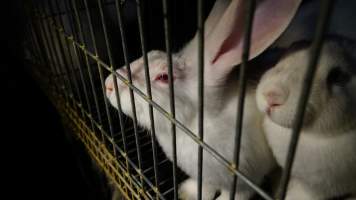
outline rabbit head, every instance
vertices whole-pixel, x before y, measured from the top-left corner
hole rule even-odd
[[[354,105],[356,98],[355,90],[356,84],[356,65],[355,42],[345,38],[337,37],[329,37],[324,43],[322,49],[316,72],[312,86],[309,101],[307,104],[304,120],[304,128],[332,133],[337,130],[338,131],[355,127],[356,110]],[[302,85],[310,56],[310,42],[297,42],[289,49],[284,57],[271,69],[264,74],[257,88],[257,100],[258,108],[267,115],[270,120],[279,125],[286,128],[291,128],[292,126],[301,92]]]
[[[149,79],[153,100],[167,111],[170,109],[169,86],[168,64],[167,59],[167,54],[161,51],[152,51],[147,54],[149,65],[150,81]],[[186,107],[191,109],[192,104],[189,100],[189,90],[185,90],[189,84],[189,70],[186,69],[185,64],[180,58],[173,55],[172,60],[173,79],[175,88],[175,96],[176,106],[184,110],[182,113],[186,113],[188,116],[192,113],[190,109],[183,109]],[[130,64],[132,80],[133,85],[140,90],[146,95],[147,88],[143,58],[142,58],[135,61]],[[140,124],[146,128],[150,127],[148,104],[143,98],[137,95],[134,95],[137,117]],[[120,96],[120,101],[123,112],[131,117],[133,117],[129,87],[123,82],[118,79],[117,83]],[[117,100],[114,86],[113,75],[111,75],[105,80],[106,90],[106,94],[110,102],[114,107],[118,108]],[[115,71],[128,80],[128,73],[127,68],[123,67]]]
[[[219,111],[232,97],[229,92],[235,88],[229,87],[232,83],[229,75],[236,65],[241,62],[243,22],[245,17],[244,12],[246,1],[242,0],[217,0],[210,14],[205,22],[205,39],[204,62],[205,68],[204,72],[205,80],[204,85],[206,102],[204,107],[207,111],[215,113]],[[197,35],[179,52],[172,55],[173,73],[173,78],[175,93],[175,105],[177,109],[177,118],[189,121],[195,117],[198,103],[197,88],[198,70],[197,39]],[[257,56],[273,42],[284,31],[291,20],[297,9],[301,0],[268,0],[266,1],[258,1],[256,9],[252,35],[250,58]],[[160,51],[152,51],[147,54],[150,73],[150,82],[152,89],[153,100],[158,104],[168,111],[170,110],[167,54]],[[130,64],[132,72],[133,85],[145,93],[146,90],[144,64],[142,57]],[[150,124],[147,103],[144,99],[135,95],[135,102],[138,115],[138,120],[140,124],[148,128]],[[131,103],[129,89],[125,83],[118,79],[121,105],[125,113],[132,116]],[[114,89],[113,77],[111,74],[106,81],[106,93],[108,98],[113,106],[117,107],[117,101]],[[123,67],[116,71],[122,76],[127,77],[127,71]]]

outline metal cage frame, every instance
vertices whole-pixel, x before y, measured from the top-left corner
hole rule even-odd
[[[203,87],[204,75],[204,21],[203,16],[204,0],[198,0],[197,18],[198,22],[198,72],[199,116],[198,133],[194,133],[175,118],[174,95],[172,76],[172,61],[170,9],[167,0],[162,0],[164,17],[165,40],[169,73],[170,103],[170,111],[165,110],[152,99],[149,77],[149,70],[147,56],[146,38],[141,0],[136,1],[142,51],[144,61],[147,89],[147,95],[132,84],[132,80],[125,31],[125,26],[121,7],[124,1],[115,0],[115,6],[121,35],[125,64],[128,71],[128,80],[115,71],[116,66],[113,61],[103,8],[104,1],[97,0],[109,63],[106,62],[99,56],[92,21],[92,17],[87,0],[78,0],[65,1],[64,7],[60,5],[58,0],[48,0],[28,2],[26,6],[29,18],[27,29],[27,48],[30,53],[30,68],[40,85],[54,104],[61,115],[64,123],[73,129],[77,136],[83,143],[91,156],[120,191],[126,199],[178,199],[178,184],[179,180],[176,159],[176,129],[180,129],[199,145],[198,185],[199,189],[198,199],[202,199],[202,168],[203,150],[210,154],[229,170],[234,178],[231,184],[230,199],[234,199],[237,179],[241,179],[258,193],[263,199],[272,200],[273,197],[242,174],[238,169],[243,116],[243,109],[246,86],[246,69],[248,62],[252,25],[256,1],[252,0],[246,4],[248,13],[245,23],[242,63],[240,67],[239,83],[240,91],[236,121],[236,130],[234,156],[234,162],[230,162],[210,146],[204,142],[203,123],[204,92]],[[333,1],[325,0],[321,2],[321,10],[315,35],[312,45],[312,51],[304,81],[292,132],[292,138],[284,171],[282,176],[277,199],[285,198],[294,158],[302,125],[304,113],[324,37],[323,36],[328,23]],[[115,119],[109,108],[108,101],[105,97],[104,72],[112,74],[128,86],[134,115],[132,123],[128,127],[120,105]],[[162,180],[158,174],[161,167],[167,163],[167,159],[159,159],[159,154],[155,140],[153,109],[158,111],[171,121],[171,128],[173,151],[173,164],[169,168],[173,171],[168,179]],[[135,113],[134,94],[148,103],[152,130],[149,136],[143,134],[137,124],[137,118]],[[83,35],[83,25],[78,6],[80,2],[89,23],[91,45],[95,48],[90,51]],[[144,167],[145,163],[142,158],[142,148],[148,148],[151,155],[150,167]],[[71,31],[65,29],[62,15],[68,15]],[[115,92],[119,100],[119,93],[116,79],[114,79]],[[94,78],[100,78],[99,91]],[[116,129],[114,121],[118,121],[120,126]],[[97,66],[95,75],[93,71],[92,65]]]

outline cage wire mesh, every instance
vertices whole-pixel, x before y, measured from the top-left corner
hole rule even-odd
[[[161,30],[164,38],[164,49],[167,55],[170,95],[170,110],[166,110],[152,100],[151,88],[147,86],[147,91],[141,91],[133,85],[130,69],[130,61],[135,57],[144,56],[145,76],[149,77],[147,54],[147,36],[144,13],[150,10],[151,4],[143,1],[73,0],[34,0],[26,2],[26,8],[29,19],[27,29],[27,50],[30,69],[61,115],[65,125],[71,128],[85,146],[87,151],[100,169],[104,172],[123,197],[127,199],[178,199],[178,186],[187,176],[177,168],[176,147],[175,137],[177,128],[199,145],[198,158],[198,199],[202,199],[202,164],[203,154],[209,154],[231,171],[232,180],[230,198],[233,200],[238,179],[244,181],[263,199],[273,199],[272,194],[256,184],[238,170],[241,134],[242,134],[243,107],[246,88],[246,68],[248,63],[253,17],[257,2],[253,0],[246,2],[247,16],[245,20],[244,43],[239,79],[240,92],[236,124],[236,133],[234,155],[234,160],[230,161],[203,140],[204,100],[203,84],[204,80],[204,19],[212,1],[189,2],[196,4],[197,11],[192,18],[197,18],[199,87],[197,89],[199,100],[198,112],[199,116],[197,133],[190,130],[175,117],[174,89],[172,79],[172,26],[171,12],[175,9],[170,1],[164,0],[160,2],[163,15]],[[321,2],[321,13],[312,48],[312,53],[301,99],[299,105],[285,169],[281,177],[279,199],[285,198],[298,139],[302,124],[303,115],[315,70],[333,1],[326,0]],[[111,107],[106,96],[105,79],[111,73],[130,88],[130,98],[133,110],[135,110],[134,98],[143,98],[149,107],[151,126],[151,133],[138,126],[137,116],[135,114],[132,120],[123,114],[119,105],[118,111]],[[156,141],[153,110],[157,110],[171,122],[173,154],[172,162],[167,158]],[[141,39],[135,44],[140,46],[141,52],[129,50],[128,33]],[[136,14],[138,31],[134,33],[126,25],[132,13]],[[127,79],[114,71],[119,67],[118,63],[127,65],[128,75]],[[115,78],[115,95],[121,95]],[[124,13],[129,9],[133,12]],[[148,78],[146,84],[150,84]]]

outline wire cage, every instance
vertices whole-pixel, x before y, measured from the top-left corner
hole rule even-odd
[[[205,142],[203,130],[204,124],[204,75],[204,20],[213,2],[200,0],[188,3],[196,10],[191,17],[196,19],[198,43],[198,85],[196,89],[198,96],[198,114],[199,118],[196,132],[187,128],[185,124],[176,119],[175,112],[172,53],[175,49],[172,45],[172,30],[176,24],[172,22],[172,12],[178,12],[175,7],[180,3],[163,0],[151,4],[145,1],[105,0],[36,0],[26,2],[26,10],[29,17],[27,29],[27,40],[26,44],[28,64],[36,80],[56,107],[66,126],[70,127],[83,144],[91,157],[125,199],[178,199],[178,186],[187,176],[178,168],[176,153],[180,147],[176,145],[177,128],[198,144],[198,199],[202,199],[202,166],[203,154],[209,154],[230,171],[233,178],[231,184],[231,200],[235,196],[237,179],[243,181],[257,193],[259,198],[271,200],[275,198],[267,189],[259,186],[239,171],[238,166],[242,130],[243,110],[246,88],[246,69],[248,64],[252,26],[255,8],[258,1],[252,0],[245,4],[247,13],[245,20],[243,50],[239,75],[239,92],[238,109],[236,113],[236,130],[234,154],[234,160],[230,161]],[[166,110],[153,100],[149,80],[149,70],[147,58],[149,35],[146,29],[147,18],[145,14],[156,4],[160,4],[162,26],[158,29],[164,38],[163,48],[167,54],[170,95],[170,110]],[[277,199],[285,198],[307,101],[328,22],[333,0],[323,0],[320,7],[320,15],[312,46],[312,52],[295,119],[286,165],[281,177]],[[132,109],[135,110],[134,98],[141,98],[146,101],[150,112],[151,129],[150,133],[139,126],[137,116],[128,117],[121,111],[120,104],[118,110],[112,108],[106,97],[105,79],[110,73],[129,87]],[[173,153],[172,160],[168,159],[157,142],[154,127],[153,110],[160,112],[170,121]],[[143,55],[144,61],[147,91],[141,91],[132,82],[130,60]],[[133,12],[139,32],[133,32],[127,25]],[[128,79],[115,71],[120,65],[117,63],[124,64],[128,72]],[[139,37],[139,43],[131,44],[129,37]],[[116,81],[115,82],[115,93],[120,94]],[[134,45],[140,46],[139,50],[128,48]]]

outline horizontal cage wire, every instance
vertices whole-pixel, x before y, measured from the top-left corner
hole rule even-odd
[[[298,106],[286,163],[279,185],[271,189],[272,183],[268,182],[261,186],[238,169],[243,139],[243,125],[244,107],[248,80],[247,80],[253,30],[254,15],[260,1],[252,0],[245,4],[241,56],[240,71],[236,75],[240,81],[236,86],[239,92],[236,114],[236,124],[234,132],[233,158],[228,158],[205,141],[205,112],[204,108],[206,100],[204,84],[208,77],[203,77],[207,60],[204,51],[206,47],[205,32],[210,31],[204,22],[215,1],[198,0],[192,18],[197,18],[195,28],[197,40],[197,69],[198,79],[195,91],[198,97],[196,130],[191,130],[188,125],[177,119],[174,81],[175,75],[173,52],[178,48],[174,45],[175,27],[173,13],[180,12],[174,7],[180,3],[164,0],[150,4],[143,0],[130,1],[125,0],[39,0],[26,2],[26,9],[29,19],[27,29],[27,48],[30,68],[39,84],[60,113],[64,125],[70,128],[74,134],[83,144],[95,164],[108,177],[108,181],[124,199],[179,199],[179,186],[188,176],[178,167],[177,152],[181,148],[177,143],[178,134],[184,134],[198,146],[197,187],[197,199],[203,199],[204,179],[204,160],[207,155],[217,160],[221,167],[229,170],[231,178],[229,192],[229,199],[235,199],[237,184],[244,183],[256,193],[254,199],[275,199],[272,190],[278,190],[278,199],[285,199],[305,110],[322,44],[330,16],[333,1],[323,0],[317,28],[312,45],[313,50],[308,65],[308,70]],[[161,47],[166,53],[164,58],[167,64],[167,80],[169,91],[169,107],[164,107],[154,100],[151,83],[151,69],[149,61],[149,48],[155,47],[150,26],[153,22],[159,25]],[[156,126],[158,122],[155,112],[163,116],[170,125],[171,145],[173,152],[172,158],[168,158],[157,141]],[[111,105],[107,96],[106,79],[109,76],[113,77],[113,90],[116,100],[120,98],[123,83],[129,90],[128,99],[132,113],[130,117],[124,114],[124,108],[118,100],[116,109]],[[134,82],[136,68],[131,61],[142,56],[146,91],[140,89]],[[148,111],[149,127],[143,128],[139,125],[141,113],[135,102],[145,100]],[[156,22],[153,12],[160,12],[160,23]],[[116,70],[126,71],[126,77]]]

